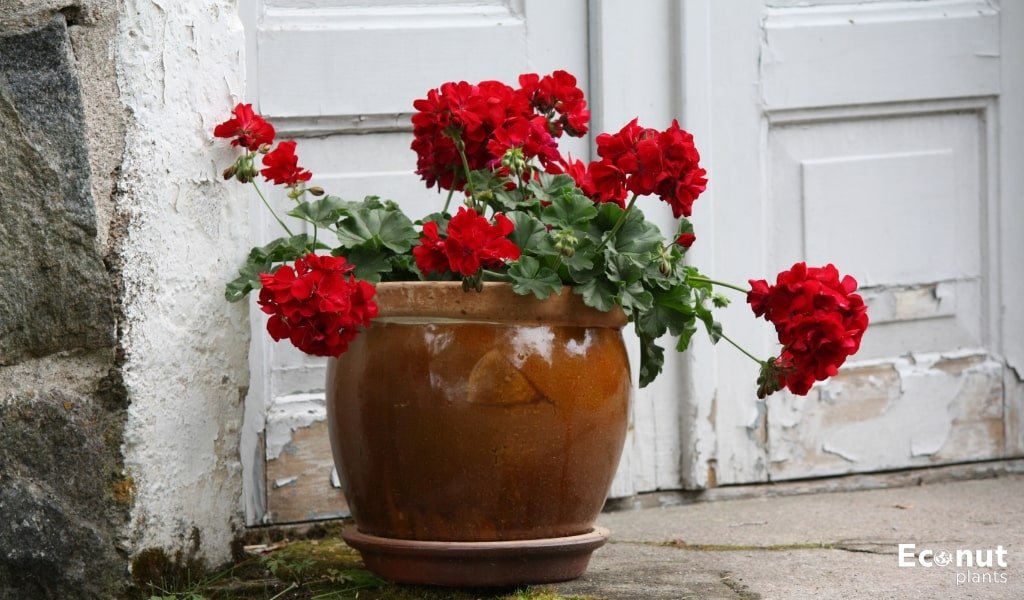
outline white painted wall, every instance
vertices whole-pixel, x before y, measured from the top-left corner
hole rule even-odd
[[[228,305],[222,295],[224,282],[232,277],[249,246],[247,197],[242,186],[224,183],[218,173],[236,154],[221,141],[215,143],[210,132],[244,93],[244,34],[234,0],[126,0],[114,49],[121,103],[129,118],[119,209],[130,219],[129,233],[121,252],[124,262],[124,314],[122,341],[126,356],[124,374],[131,404],[124,443],[125,463],[136,487],[128,539],[132,552],[155,546],[168,550],[196,548],[211,563],[227,560],[233,531],[240,526],[241,477],[238,447],[244,391],[248,382],[248,316],[244,304]]]

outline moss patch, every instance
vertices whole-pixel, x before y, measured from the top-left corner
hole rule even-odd
[[[273,544],[276,548],[265,554],[247,557],[216,572],[204,572],[199,564],[182,565],[157,551],[143,552],[135,561],[137,592],[136,599],[149,600],[460,600],[601,600],[591,596],[563,596],[548,588],[527,588],[516,590],[474,590],[398,585],[379,578],[365,569],[359,554],[344,543],[336,531],[309,531],[314,538]]]

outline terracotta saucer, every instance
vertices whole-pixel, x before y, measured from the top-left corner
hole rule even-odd
[[[441,542],[383,538],[359,532],[354,525],[343,530],[344,541],[360,552],[367,568],[381,577],[400,583],[443,586],[494,587],[559,582],[577,578],[585,571],[592,552],[608,541],[608,529],[597,527],[585,534],[558,538],[489,542]]]

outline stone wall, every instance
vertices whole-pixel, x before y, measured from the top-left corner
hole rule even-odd
[[[115,275],[105,261],[108,247],[98,239],[98,220],[108,232],[109,210],[97,215],[96,189],[109,196],[113,181],[92,171],[80,71],[73,42],[75,30],[82,16],[78,10],[59,11],[57,6],[34,6],[31,12],[5,2],[0,41],[0,144],[4,158],[0,187],[0,445],[0,597],[97,597],[121,588],[127,551],[119,542],[128,514],[132,485],[123,468],[120,448],[126,415],[126,398],[117,368]],[[112,22],[112,13],[96,7],[92,20],[99,30]]]
[[[0,0],[0,407],[0,598],[116,598],[127,592],[133,558],[141,556],[182,563],[213,565],[226,560],[241,523],[238,435],[247,380],[248,325],[244,307],[223,302],[222,286],[248,248],[247,202],[244,191],[217,181],[218,165],[231,162],[230,151],[215,144],[209,132],[243,93],[244,38],[234,1]]]

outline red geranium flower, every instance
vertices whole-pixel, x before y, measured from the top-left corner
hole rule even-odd
[[[266,121],[259,115],[254,113],[251,104],[239,104],[233,109],[233,117],[215,127],[213,136],[221,138],[232,138],[232,146],[241,146],[251,151],[256,151],[264,144],[271,144],[275,136],[275,131],[272,125]]]
[[[546,166],[546,172],[554,174],[566,174],[570,176],[582,192],[596,202],[613,202],[625,209],[627,192],[624,184],[625,178],[620,176],[622,172],[597,162],[585,163],[579,159],[573,160],[561,159]],[[601,186],[595,183],[594,170],[601,182]]]
[[[344,257],[321,256],[311,253],[295,261],[295,266],[282,265],[272,274],[260,274],[263,286],[258,301],[263,311],[271,316],[267,324],[267,330],[275,341],[287,338],[300,350],[318,356],[338,356],[347,350],[349,343],[378,315],[378,307],[372,299],[376,291],[373,285],[350,275],[354,268]]]
[[[511,148],[522,148],[525,159],[538,157],[543,165],[550,164],[560,159],[556,143],[547,129],[547,121],[542,117],[538,116],[531,119],[520,117],[514,117],[507,120],[499,127],[495,129],[487,145],[487,149],[492,157],[492,166]]]
[[[691,216],[693,202],[706,188],[706,171],[699,167],[699,157],[691,135],[680,129],[677,120],[664,132],[641,127],[635,118],[615,134],[603,134],[597,137],[597,149],[601,161],[592,165],[590,171],[598,193],[606,197],[615,197],[625,189],[638,195],[656,194],[671,206],[675,217]]]
[[[520,249],[506,237],[514,231],[514,224],[502,214],[495,215],[493,224],[474,210],[461,207],[448,224],[446,238],[442,240],[439,236],[436,222],[427,222],[424,226],[420,245],[412,250],[419,268],[425,274],[450,271],[466,276],[473,276],[483,267],[501,267],[506,261],[519,259]]]
[[[411,249],[420,271],[426,275],[434,273],[442,273],[449,270],[449,263],[445,248],[445,241],[439,237],[438,223],[434,221],[427,221],[423,226],[420,245]]]
[[[835,375],[848,356],[857,352],[868,321],[865,305],[861,296],[855,293],[857,282],[851,275],[840,278],[837,269],[831,264],[817,269],[800,262],[778,275],[776,285],[771,286],[764,280],[750,280],[751,288],[747,300],[756,316],[762,316],[774,324],[783,349],[778,358],[770,361],[763,372],[759,397],[786,387],[794,394],[805,395],[814,383]]]
[[[449,82],[427,93],[427,97],[413,102],[417,112],[412,116],[414,139],[411,147],[418,155],[416,172],[426,181],[428,187],[438,186],[447,189],[462,189],[464,185],[463,167],[452,134],[457,135],[463,144],[470,170],[483,169],[493,165],[503,153],[496,155],[487,147],[493,138],[495,130],[503,126],[511,118],[533,118],[532,108],[523,94],[499,81],[484,81],[474,85],[464,82]]]
[[[312,173],[298,166],[298,159],[295,153],[297,143],[293,141],[286,141],[278,144],[276,148],[263,157],[264,168],[260,172],[267,180],[279,185],[294,185],[300,182],[308,181],[312,177]]]
[[[582,91],[577,86],[577,79],[567,71],[558,70],[542,78],[535,74],[524,74],[519,77],[521,90],[538,112],[544,115],[554,112],[560,117],[550,122],[551,133],[559,138],[563,132],[575,137],[581,137],[587,133],[590,114]]]

